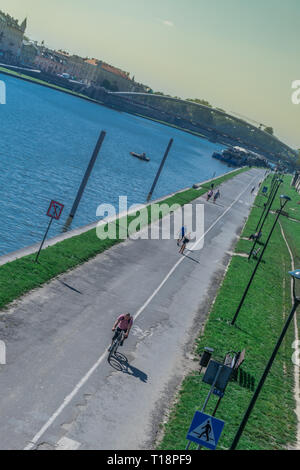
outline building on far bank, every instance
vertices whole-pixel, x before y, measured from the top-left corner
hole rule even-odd
[[[39,47],[39,53],[35,56],[34,65],[42,71],[49,74],[57,75],[68,74],[70,78],[87,86],[103,87],[111,91],[145,91],[149,88],[137,83],[129,77],[129,73],[94,58],[83,58],[77,55],[71,55],[62,50],[55,51],[44,47]]]
[[[32,41],[23,40],[22,49],[21,47],[20,64],[22,65],[34,67],[36,58],[39,54],[39,49],[37,43]]]
[[[34,66],[43,72],[48,74],[57,75],[62,74],[66,72],[67,61],[67,57],[65,54],[51,50],[45,47],[38,47],[38,53],[34,60]]]
[[[0,11],[0,60],[11,63],[18,63],[20,58],[24,35],[27,25],[27,17],[19,26],[18,20],[11,17],[11,16]]]
[[[43,41],[40,45],[35,41],[30,40],[24,36],[27,25],[27,17],[21,24],[15,19],[9,15],[4,13],[0,9],[0,61],[10,64],[21,65],[27,67],[35,67],[47,75],[60,76],[61,78],[70,79],[77,81],[88,87],[93,87],[98,88],[102,87],[109,91],[121,91],[126,92],[147,91],[148,87],[138,83],[131,77],[129,73],[105,62],[94,58],[84,58],[74,54],[72,55],[62,50],[52,50],[46,47]]]

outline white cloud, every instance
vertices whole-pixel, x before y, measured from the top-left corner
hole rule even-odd
[[[173,22],[169,20],[165,20],[158,18],[159,23],[160,22],[166,26],[170,27],[174,27],[175,26]]]

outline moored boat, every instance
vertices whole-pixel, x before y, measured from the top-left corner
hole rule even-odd
[[[150,158],[146,156],[146,154],[145,153],[141,154],[138,154],[134,152],[130,152],[130,153],[132,156],[144,161],[149,162],[150,160]]]

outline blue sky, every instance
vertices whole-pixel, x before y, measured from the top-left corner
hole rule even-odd
[[[291,85],[294,80],[300,80],[300,0],[197,0],[126,0],[50,0],[1,0],[1,8],[21,20],[28,15],[28,36],[38,40],[44,39],[49,47],[60,48],[86,56],[97,57],[130,72],[137,80],[147,84],[155,90],[187,98],[203,98],[228,111],[237,113],[274,127],[276,135],[294,147],[300,148],[300,107],[291,103]]]

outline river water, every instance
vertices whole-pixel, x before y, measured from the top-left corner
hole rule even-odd
[[[107,135],[72,226],[74,228],[96,221],[96,210],[100,203],[113,203],[117,208],[119,196],[127,196],[129,205],[144,202],[151,187],[155,174],[171,137],[175,140],[153,197],[156,198],[212,177],[214,173],[220,175],[231,169],[211,157],[212,153],[222,147],[179,130],[128,114],[115,111],[63,93],[0,74],[0,79],[6,83],[6,105],[0,105],[1,136],[0,141],[0,256],[24,247],[41,240],[48,225],[47,210],[52,199],[65,204],[62,220],[52,224],[49,236],[53,236],[61,232],[68,215],[101,130],[105,130]],[[148,164],[130,156],[131,151],[139,153],[146,152],[152,160]]]

